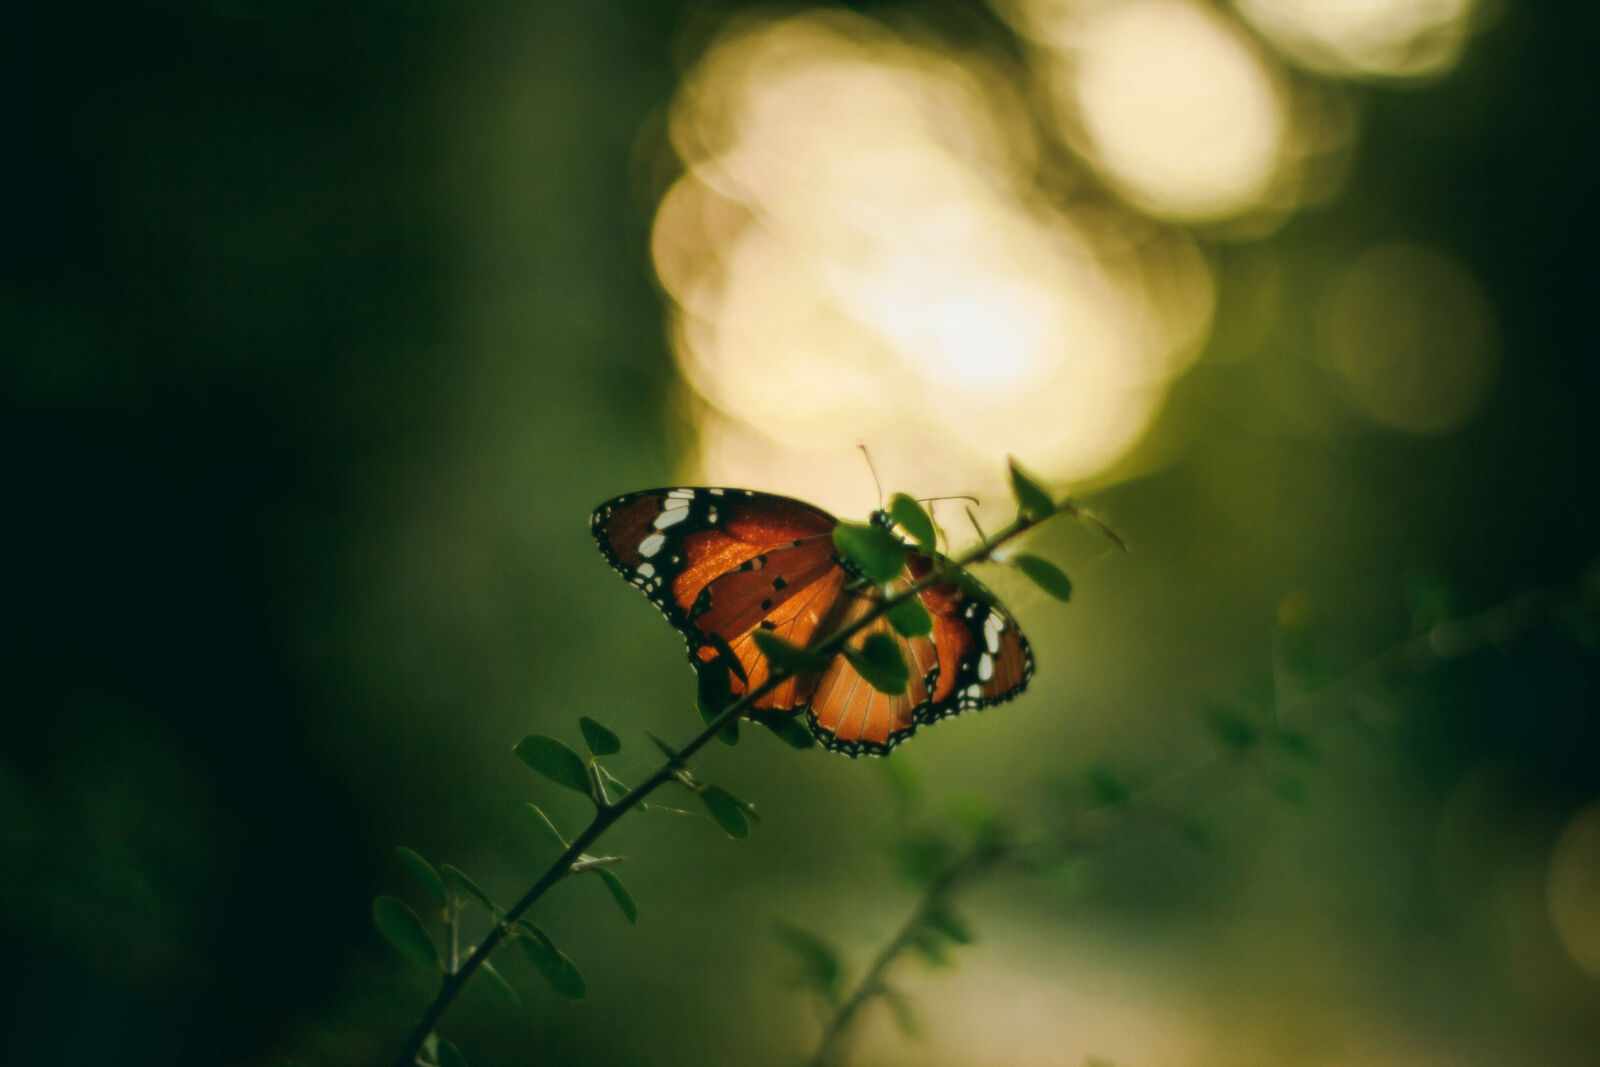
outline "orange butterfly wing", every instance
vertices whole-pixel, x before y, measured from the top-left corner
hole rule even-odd
[[[614,499],[597,509],[590,524],[605,557],[629,582],[642,590],[685,637],[696,670],[720,659],[731,666],[734,696],[764,684],[768,666],[753,638],[764,629],[801,648],[852,623],[870,610],[880,592],[862,584],[835,552],[831,536],[838,520],[802,501],[747,490],[680,488],[643,491]],[[755,711],[782,714],[805,710],[813,732],[826,748],[848,754],[884,754],[925,722],[1008,699],[1023,689],[1032,673],[1032,655],[1013,620],[989,598],[973,597],[955,583],[938,583],[920,594],[935,623],[931,635],[906,639],[881,618],[851,639],[857,648],[874,632],[896,639],[911,674],[905,693],[890,696],[872,688],[841,655],[821,671],[792,676],[755,702]],[[899,588],[925,575],[935,564],[934,558],[913,550]]]

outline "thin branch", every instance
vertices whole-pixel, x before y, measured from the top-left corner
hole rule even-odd
[[[414,1067],[427,1038],[473,974],[511,933],[518,920],[559,881],[571,874],[590,846],[621,818],[661,786],[676,779],[688,760],[734,721],[798,671],[773,669],[762,684],[750,690],[711,720],[697,735],[637,786],[610,803],[597,796],[595,817],[512,908],[501,917],[460,967],[445,976],[440,989],[396,1059],[396,1067]],[[851,638],[883,617],[896,606],[932,586],[949,580],[949,572],[939,567],[895,594],[879,599],[872,609],[810,649],[824,656],[837,655]],[[1021,514],[1011,524],[951,562],[958,570],[989,559],[998,548],[1040,523]],[[1063,502],[1054,514],[1079,517],[1083,513],[1070,502]]]

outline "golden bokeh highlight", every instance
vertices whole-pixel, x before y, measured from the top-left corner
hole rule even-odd
[[[1107,209],[1071,212],[1048,204],[1034,189],[1038,147],[1009,79],[986,59],[907,40],[859,16],[814,13],[744,28],[714,45],[686,80],[670,118],[671,141],[688,169],[661,200],[651,249],[659,278],[674,302],[668,332],[691,395],[690,413],[700,435],[695,477],[800,492],[801,470],[828,470],[814,499],[842,510],[873,494],[853,446],[865,440],[897,484],[996,491],[1002,456],[1016,452],[1053,478],[1083,480],[1109,467],[1137,442],[1159,410],[1168,385],[1196,356],[1209,330],[1215,297],[1209,267],[1188,233]]]
[[[1351,404],[1375,422],[1413,434],[1436,434],[1453,430],[1468,420],[1482,404],[1495,377],[1499,358],[1498,335],[1488,300],[1463,264],[1434,250],[1410,244],[1383,244],[1365,251],[1343,273],[1326,298],[1319,322],[1323,357],[1344,386]]]
[[[1015,22],[1041,49],[1040,62],[1063,134],[1120,194],[1151,215],[1189,221],[1228,219],[1276,202],[1279,184],[1292,176],[1290,101],[1277,65],[1234,21],[1208,5],[1181,0],[1130,0],[1065,4],[1058,0],[1015,0],[1010,9]]]
[[[1579,811],[1564,828],[1552,853],[1547,883],[1547,907],[1551,923],[1568,955],[1590,975],[1600,977],[1600,801]]]
[[[1350,78],[1412,80],[1440,76],[1455,66],[1474,27],[1477,0],[1233,0],[1238,13],[1279,50],[1299,64],[1320,73]]]

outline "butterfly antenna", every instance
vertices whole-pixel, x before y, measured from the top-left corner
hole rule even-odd
[[[979,499],[970,495],[951,495],[949,496],[938,496],[926,498],[917,498],[918,502],[923,503],[931,503],[950,500],[962,500],[967,501],[974,505],[978,505],[981,503]]]
[[[987,536],[978,521],[971,507],[967,507],[965,510],[969,520],[982,541],[987,542]]]
[[[865,443],[858,441],[858,449],[862,452],[877,489],[879,508],[883,508],[884,498],[882,484],[871,458],[870,453]]]

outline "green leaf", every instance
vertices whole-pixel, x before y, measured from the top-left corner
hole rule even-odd
[[[1008,458],[1011,485],[1014,497],[1018,504],[1020,513],[1024,518],[1037,522],[1053,515],[1057,507],[1052,497],[1036,478],[1025,471],[1014,458]]]
[[[714,785],[707,785],[699,794],[711,816],[725,832],[729,836],[736,839],[744,839],[749,837],[748,814],[748,806],[722,788]]]
[[[784,743],[798,750],[803,750],[813,747],[816,743],[814,736],[799,715],[773,715],[760,718],[758,722],[769,729]]]
[[[911,831],[895,843],[895,854],[899,873],[914,883],[928,885],[942,877],[953,861],[956,850],[954,843],[944,835],[933,831]]]
[[[481,970],[500,994],[515,1004],[520,1002],[520,998],[516,990],[500,972],[486,959],[479,965]]]
[[[1096,764],[1087,771],[1087,785],[1096,806],[1101,807],[1116,806],[1126,802],[1132,794],[1132,789],[1104,764]]]
[[[903,493],[896,493],[890,498],[889,513],[893,520],[909,534],[922,550],[929,552],[934,551],[937,543],[935,529],[930,517],[920,503]]]
[[[1266,775],[1266,784],[1270,791],[1283,801],[1299,806],[1304,806],[1309,800],[1309,792],[1303,779],[1298,776],[1282,772],[1273,772]]]
[[[1051,562],[1038,556],[1024,553],[1012,558],[1011,563],[1041,589],[1052,597],[1063,602],[1070,601],[1072,593],[1072,584],[1067,575]]]
[[[448,903],[448,896],[443,880],[433,866],[414,850],[402,846],[395,849],[408,868],[437,900],[441,904]]]
[[[533,814],[535,825],[543,833],[554,843],[563,849],[567,847],[568,843],[562,834],[542,809],[529,801],[526,806]]]
[[[880,524],[840,523],[833,531],[834,546],[844,558],[869,580],[880,584],[889,582],[900,576],[905,567],[906,545]]]
[[[794,957],[799,966],[796,981],[801,987],[820,993],[832,1004],[839,1001],[839,988],[843,972],[840,956],[831,944],[807,930],[780,922],[776,929],[777,936]]]
[[[923,1028],[914,1006],[908,997],[897,989],[885,986],[880,993],[888,1004],[896,1028],[903,1037],[914,1040],[919,1039],[923,1034]]]
[[[441,872],[447,880],[453,883],[475,900],[494,916],[498,917],[501,913],[497,907],[477,884],[461,870],[449,864],[440,864]]]
[[[591,754],[597,757],[611,755],[621,751],[621,742],[616,734],[595,720],[587,716],[582,716],[579,720],[580,731]]]
[[[770,632],[757,628],[751,635],[757,646],[766,658],[773,670],[781,670],[794,673],[817,670],[827,667],[828,656],[800,648]]]
[[[903,636],[910,638],[926,635],[932,631],[934,621],[919,597],[913,597],[895,605],[887,613],[888,620],[893,628]]]
[[[911,948],[932,968],[940,968],[949,965],[949,957],[945,942],[939,935],[930,930],[923,929],[915,932],[909,942]]]
[[[452,1043],[445,1039],[439,1038],[436,1049],[436,1054],[438,1067],[469,1067],[468,1062],[464,1056]]]
[[[963,945],[972,943],[973,939],[970,929],[962,918],[947,906],[940,905],[933,908],[926,914],[925,919],[929,927],[954,943]]]
[[[409,959],[426,969],[437,972],[442,971],[441,963],[432,939],[417,914],[406,904],[393,896],[381,895],[373,901],[373,921],[386,940]]]
[[[556,738],[541,735],[528,735],[515,745],[514,753],[533,770],[556,783],[592,797],[592,785],[585,762],[577,753]]]
[[[1310,737],[1304,732],[1292,730],[1279,730],[1273,736],[1274,743],[1284,752],[1307,764],[1315,764],[1318,759],[1318,752]]]
[[[516,940],[531,961],[555,992],[569,999],[582,999],[587,995],[586,983],[573,961],[558,949],[554,945],[543,931],[525,921],[517,923],[519,935]]]
[[[636,924],[637,918],[637,908],[629,892],[619,876],[605,866],[599,866],[591,869],[598,875],[629,922]]]
[[[883,633],[873,633],[866,638],[859,650],[846,646],[842,652],[859,674],[875,689],[888,695],[898,695],[905,692],[909,681],[909,671],[896,640]]]

